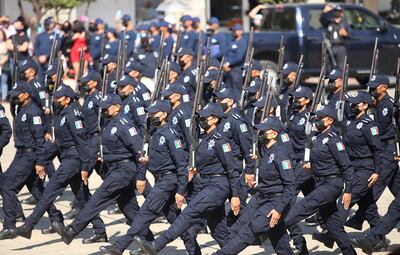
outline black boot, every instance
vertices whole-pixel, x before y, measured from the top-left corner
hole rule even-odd
[[[332,239],[329,235],[329,233],[325,234],[319,233],[313,233],[312,238],[314,240],[316,240],[323,243],[325,246],[332,249],[334,245],[334,239]]]
[[[362,230],[363,222],[358,221],[360,220],[355,219],[355,217],[353,217],[351,218],[345,222],[344,226],[346,226],[360,231]]]
[[[76,235],[72,228],[68,226],[69,227],[66,227],[62,228],[61,233],[59,233],[62,239],[65,243],[69,245],[72,241]]]
[[[73,219],[77,216],[78,216],[81,211],[82,210],[77,208],[73,208],[68,212],[64,215],[65,220],[66,219]]]
[[[65,227],[63,223],[57,222],[52,222],[50,226],[49,227],[49,228],[41,230],[41,233],[44,234],[49,234],[56,233],[60,234],[63,228]]]
[[[19,236],[29,239],[31,238],[33,228],[30,226],[26,224],[23,225],[15,229],[15,234],[17,234]]]
[[[101,234],[95,234],[91,237],[87,239],[83,239],[82,242],[83,244],[87,244],[103,242],[108,242],[108,238],[106,233],[105,232]]]
[[[130,255],[146,255],[146,253],[140,249],[138,248],[134,250],[132,250],[130,251]]]
[[[147,254],[150,255],[156,255],[157,253],[157,249],[153,240],[153,242],[149,242],[145,240],[142,240],[140,237],[136,236],[134,238],[134,243],[143,251]]]
[[[4,229],[0,231],[0,240],[13,239],[17,237],[16,233],[15,235],[15,231],[14,229],[10,229],[2,228]]]
[[[23,203],[29,205],[36,205],[37,203],[37,201],[34,196],[31,195],[31,196],[27,198],[22,200],[21,203]]]
[[[112,209],[108,211],[108,214],[111,215],[122,214],[122,212],[118,207],[113,209]]]
[[[114,245],[110,245],[106,246],[101,246],[99,249],[104,252],[111,255],[122,255],[122,252]]]
[[[372,254],[373,250],[376,245],[368,239],[365,237],[359,237],[357,238],[351,238],[350,240],[353,246],[357,247],[362,249],[363,252],[368,254]]]
[[[303,240],[301,244],[297,245],[296,246],[294,250],[293,251],[295,255],[307,255],[309,254],[308,249],[306,243],[306,241],[303,237]]]

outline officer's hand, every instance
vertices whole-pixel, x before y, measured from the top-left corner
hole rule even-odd
[[[348,209],[351,202],[351,193],[344,193],[342,199],[342,203],[345,210],[347,210]]]
[[[85,185],[87,186],[88,184],[89,172],[87,171],[81,171],[81,177],[84,184]]]
[[[232,197],[231,200],[231,209],[233,212],[236,217],[239,214],[240,210],[240,201],[239,197]]]
[[[45,107],[44,109],[44,113],[47,115],[50,114],[51,111],[49,107]]]
[[[311,171],[311,163],[308,162],[308,163],[303,164],[303,169],[307,171]]]
[[[224,64],[223,67],[224,72],[228,72],[232,70],[231,69],[229,65],[228,64]]]
[[[144,192],[146,184],[146,181],[137,180],[136,183],[136,188],[141,195],[143,192]]]
[[[148,164],[148,160],[149,162],[148,157],[149,156],[144,156],[139,158],[139,162],[142,164]]]
[[[179,209],[181,209],[184,202],[185,198],[184,196],[178,193],[176,193],[175,198],[178,210]]]
[[[44,180],[45,176],[45,171],[44,166],[40,165],[35,165],[36,174],[38,175],[41,180]]]
[[[400,155],[395,155],[394,158],[394,160],[399,161],[400,161]]]
[[[40,55],[38,58],[39,63],[41,64],[45,64],[47,60],[47,56],[45,55]]]
[[[339,31],[338,30],[340,36],[347,37],[348,35],[348,33],[345,28],[340,28]]]
[[[254,186],[255,184],[255,175],[253,174],[245,174],[245,180],[247,184],[250,188]]]
[[[279,221],[281,216],[281,214],[279,212],[274,209],[273,209],[268,213],[267,217],[268,217],[272,218],[270,220],[270,224],[269,224],[272,229]]]
[[[258,156],[255,154],[250,154],[251,159],[256,160],[257,160]]]
[[[380,175],[375,173],[373,174],[372,174],[368,180],[368,188],[370,188],[374,186],[378,180],[379,176]]]
[[[50,133],[45,133],[45,140],[48,141],[52,141],[52,137]]]
[[[189,182],[193,179],[194,175],[198,174],[197,173],[197,168],[189,167],[188,182]]]

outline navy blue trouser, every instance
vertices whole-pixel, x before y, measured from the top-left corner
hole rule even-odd
[[[21,152],[17,151],[13,160],[5,175],[5,180],[2,192],[3,199],[4,221],[4,228],[15,229],[16,219],[17,212],[22,208],[20,203],[16,195],[20,192],[24,185],[26,185],[28,189],[32,194],[36,200],[40,200],[45,194],[42,192],[44,191],[43,182],[38,177],[35,170],[36,160],[36,152]],[[50,203],[43,212],[43,215],[47,210],[51,222],[62,222],[63,218],[61,212],[56,209],[54,205]],[[35,181],[38,185],[34,188]]]
[[[187,190],[185,198],[187,203],[190,203],[197,195],[201,190],[201,179],[200,175],[195,175],[192,179],[188,184],[187,186]],[[206,221],[203,219],[199,219],[198,222],[194,223],[192,227],[193,230],[207,230],[207,228]]]
[[[147,196],[145,201],[141,207],[131,226],[127,232],[127,234],[118,239],[115,244],[120,250],[122,252],[129,246],[135,236],[141,233],[145,230],[148,229],[152,221],[158,217],[162,212],[171,224],[175,221],[181,211],[176,206],[175,197],[177,186],[177,180],[176,173],[157,177],[155,185]],[[188,254],[201,254],[200,248],[196,241],[196,237],[193,231],[190,229],[179,235],[184,242]]]
[[[292,250],[289,243],[289,239],[286,230],[285,224],[283,220],[285,213],[282,213],[282,217],[278,224],[274,227],[270,229],[270,218],[267,216],[270,211],[278,206],[281,202],[281,197],[269,198],[263,198],[258,194],[251,198],[247,207],[243,211],[240,218],[238,220],[231,228],[230,239],[221,250],[219,250],[216,254],[232,255],[237,254],[243,250],[248,246],[253,244],[260,238],[268,236],[274,249],[277,254],[293,254]]]
[[[211,235],[217,242],[220,247],[223,247],[229,235],[226,224],[225,212],[225,208],[224,204],[230,193],[229,183],[225,176],[220,176],[218,177],[202,177],[202,182],[203,188],[198,194],[185,208],[166,232],[162,233],[159,237],[155,239],[155,245],[157,250],[161,250],[169,243],[173,241],[180,236],[201,218],[205,218],[211,231]]]
[[[228,88],[232,90],[234,94],[235,100],[239,100],[241,95],[243,85],[243,81],[242,72],[241,66],[235,66],[237,67],[233,67],[227,74],[226,72],[225,85],[224,87]]]
[[[87,185],[84,185],[82,181],[80,172],[81,164],[80,160],[76,158],[63,158],[60,163],[60,165],[57,170],[50,179],[42,196],[31,215],[26,219],[25,223],[30,226],[33,227],[39,222],[44,213],[52,204],[57,197],[69,184],[76,197],[79,192],[84,196],[86,202],[91,198],[91,194]],[[92,220],[93,226],[95,233],[100,234],[105,233],[105,227],[103,222],[98,215],[96,218]]]

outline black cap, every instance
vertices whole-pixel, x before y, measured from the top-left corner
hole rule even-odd
[[[98,72],[94,71],[89,71],[85,76],[81,77],[80,82],[85,83],[89,82],[90,81],[95,81],[99,84],[100,84],[102,80],[100,74]]]
[[[234,96],[234,95],[233,91],[227,88],[224,88],[219,91],[215,92],[215,96],[216,95],[218,99],[224,99],[226,98],[235,99]]]
[[[193,50],[189,48],[180,48],[177,53],[177,56],[182,57],[180,56],[188,55],[193,56],[194,54]]]
[[[336,68],[334,69],[329,73],[328,78],[331,80],[335,80],[339,78],[342,78],[343,76],[343,71],[340,69]]]
[[[106,65],[110,63],[117,63],[117,57],[114,55],[109,54],[105,54],[102,60],[102,62],[105,66]]]
[[[58,61],[56,59],[52,64],[51,66],[50,64],[45,72],[45,74],[51,77],[52,76],[56,74],[57,72]]]
[[[110,94],[106,94],[103,98],[98,104],[100,108],[106,109],[110,107],[111,105],[115,105],[117,104],[121,105],[123,104],[121,98],[117,94],[113,93],[108,93]]]
[[[285,76],[292,72],[296,72],[298,68],[298,65],[296,63],[292,62],[288,62],[283,65],[281,73]]]
[[[117,86],[122,87],[127,85],[131,85],[133,86],[137,85],[138,82],[132,77],[128,75],[124,75],[124,77],[123,75],[117,83]]]
[[[298,86],[294,92],[293,90],[292,96],[297,97],[295,98],[300,98],[304,97],[308,99],[312,99],[313,97],[313,93],[311,89],[309,87],[299,86],[299,88]]]
[[[373,100],[371,96],[368,92],[364,91],[359,91],[354,94],[349,96],[346,100],[347,101],[352,104],[358,104],[362,102],[367,104],[372,105],[374,101]]]
[[[172,62],[170,64],[170,71],[176,72],[176,73],[180,74],[182,70],[180,65],[178,63]]]
[[[204,83],[208,83],[214,80],[217,80],[218,76],[218,70],[212,69],[211,70],[207,70],[204,75],[203,81]]]
[[[220,118],[224,117],[224,113],[222,108],[221,108],[220,104],[214,103],[212,102],[208,104],[201,110],[197,113],[202,117],[216,116],[216,117]]]
[[[382,84],[388,85],[388,86],[390,85],[390,81],[388,76],[383,74],[373,74],[369,82],[368,81],[367,86],[371,88],[375,88]]]
[[[127,74],[134,70],[139,72],[140,74],[143,70],[143,67],[141,63],[137,61],[128,61],[125,66],[124,72],[126,73],[124,74]]]
[[[314,113],[312,114],[322,117],[330,117],[334,120],[336,121],[337,119],[337,111],[336,111],[330,107],[326,106],[325,106],[321,108]]]
[[[36,73],[38,69],[38,65],[31,59],[24,59],[22,60],[18,63],[18,69],[21,73],[22,72],[29,69],[29,68],[33,68],[35,71]]]
[[[167,96],[167,97],[174,93],[180,94],[182,95],[187,93],[186,88],[182,84],[175,82],[173,83],[167,84],[165,90],[161,92],[161,95]]]
[[[262,131],[273,130],[279,133],[280,132],[281,132],[285,129],[281,121],[278,117],[273,116],[269,116],[268,118],[259,124],[255,125],[255,128]]]
[[[247,92],[251,93],[255,93],[259,91],[261,87],[261,79],[254,79],[256,80],[252,80],[247,88]]]
[[[19,94],[24,93],[31,93],[31,90],[29,84],[25,82],[18,82],[18,83],[13,86],[13,87],[9,92],[10,97],[18,96]]]
[[[154,103],[147,108],[146,109],[147,112],[152,113],[163,112],[170,113],[171,111],[171,105],[169,101],[165,100],[156,100]]]
[[[73,99],[75,98],[75,93],[71,87],[63,83],[61,83],[58,87],[55,93],[54,94],[55,97],[60,97],[65,96],[70,98]]]

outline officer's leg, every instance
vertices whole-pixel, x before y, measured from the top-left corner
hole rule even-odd
[[[220,206],[216,205],[215,204],[216,208],[215,209],[206,214],[206,216],[207,222],[211,232],[211,236],[216,240],[220,247],[223,247],[226,243],[229,238],[229,232],[227,226],[225,214],[225,208],[224,204]]]
[[[290,236],[293,240],[293,243],[297,249],[302,250],[303,245],[305,244],[305,240],[303,236],[303,233],[299,225],[298,224],[294,224],[292,225],[287,227],[288,230],[290,234]],[[291,200],[290,207],[293,208],[294,208],[295,205],[297,200],[297,196]]]
[[[72,190],[75,195],[79,194],[83,194],[83,198],[85,199],[85,208],[88,201],[90,201],[90,200],[92,196],[87,185],[84,184],[81,178],[81,174],[79,173],[71,177],[69,181]],[[104,234],[106,232],[104,223],[100,217],[98,213],[95,217],[93,217],[91,221],[93,225],[93,229],[96,235]]]
[[[332,47],[332,51],[335,57],[336,61],[337,64],[339,68],[343,70],[344,59],[347,54],[347,51],[345,46],[339,45],[337,45]]]
[[[281,220],[278,224],[269,230],[269,234],[268,236],[270,240],[275,252],[278,254],[293,254],[293,252],[290,246],[289,242],[289,238],[286,229],[284,221]]]
[[[188,204],[194,199],[201,190],[201,179],[200,175],[195,175],[192,179],[192,181],[188,183],[187,187],[187,193],[186,200]],[[192,229],[197,233],[207,233],[207,227],[205,219],[201,219],[192,226]]]

